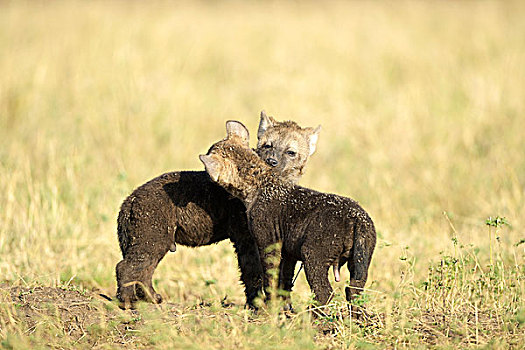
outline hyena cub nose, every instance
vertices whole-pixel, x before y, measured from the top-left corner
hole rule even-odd
[[[266,163],[271,166],[274,167],[276,167],[278,165],[278,161],[273,158],[268,158],[267,160],[266,158]]]

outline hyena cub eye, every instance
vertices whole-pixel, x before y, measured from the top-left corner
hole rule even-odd
[[[286,153],[287,155],[293,158],[293,156],[294,158],[297,154],[298,153],[292,150],[288,150]]]
[[[272,145],[270,144],[264,144],[262,147],[262,148],[267,149],[272,148]]]

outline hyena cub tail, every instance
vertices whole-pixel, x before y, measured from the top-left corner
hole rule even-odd
[[[361,293],[366,283],[368,276],[368,271],[372,256],[376,243],[376,233],[374,225],[369,216],[365,214],[366,216],[363,220],[359,220],[356,224],[354,235],[354,240],[348,263],[348,267],[350,274],[350,286],[345,288],[346,300],[350,302],[353,298]]]
[[[132,200],[128,197],[122,204],[118,217],[117,222],[117,229],[120,249],[124,258],[131,242],[130,234],[131,228],[131,218]]]

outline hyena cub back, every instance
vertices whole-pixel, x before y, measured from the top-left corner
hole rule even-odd
[[[353,295],[360,293],[367,280],[369,266],[376,241],[376,234],[373,222],[364,209],[354,200],[340,196],[318,192],[298,186],[281,178],[249,148],[246,142],[248,130],[239,122],[228,122],[228,134],[226,139],[213,145],[207,154],[200,157],[212,179],[242,201],[246,206],[249,225],[257,243],[265,278],[264,283],[266,289],[269,285],[268,271],[273,268],[271,254],[267,248],[276,243],[281,243],[279,274],[279,287],[291,292],[294,269],[297,261],[303,261],[307,279],[317,301],[325,305],[333,294],[328,278],[328,269],[333,266],[336,280],[339,280],[339,268],[347,263],[350,274],[350,286],[346,290],[346,297],[349,302]]]

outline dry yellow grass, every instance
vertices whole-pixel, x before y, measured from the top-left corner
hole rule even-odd
[[[525,7],[522,2],[277,2],[97,2],[63,1],[41,2],[10,1],[0,3],[0,182],[0,277],[10,286],[58,285],[81,289],[97,288],[109,296],[115,292],[114,266],[120,260],[115,223],[120,203],[134,187],[165,171],[202,168],[197,156],[224,135],[224,121],[235,118],[245,123],[255,137],[259,111],[264,108],[278,119],[292,119],[304,126],[323,125],[320,141],[301,185],[356,198],[374,217],[380,238],[370,271],[368,307],[379,315],[372,327],[355,328],[337,319],[335,336],[323,336],[300,317],[285,325],[264,319],[246,322],[244,318],[213,307],[205,318],[176,324],[154,316],[135,344],[147,348],[150,334],[163,333],[154,346],[230,348],[359,347],[374,343],[378,348],[423,346],[458,347],[489,343],[491,347],[523,346],[524,245],[515,245],[524,238],[525,196]],[[156,271],[157,288],[166,299],[186,309],[203,301],[216,305],[225,295],[240,308],[243,298],[233,252],[227,241],[215,246],[196,249],[182,248],[166,257]],[[2,346],[23,347],[27,325],[15,319],[6,298],[0,312]],[[45,332],[28,342],[50,346],[92,346],[86,339],[54,339]],[[490,268],[489,238],[486,217],[505,216],[512,226],[499,228],[491,242],[496,263]],[[309,300],[309,288],[301,275],[292,298],[301,310]],[[116,346],[103,328],[97,346]],[[423,286],[435,277],[442,286]],[[340,293],[344,282],[336,284]]]

